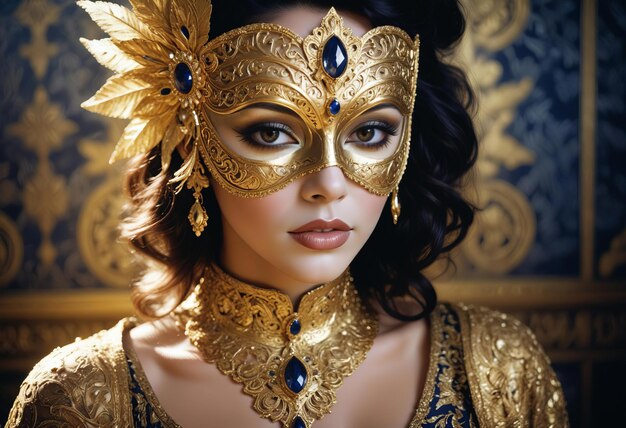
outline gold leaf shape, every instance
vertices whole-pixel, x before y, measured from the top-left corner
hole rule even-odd
[[[123,6],[111,3],[100,1],[94,2],[82,0],[77,2],[78,6],[82,7],[103,30],[112,37],[119,40],[144,39],[154,39],[151,30],[134,15],[133,13]]]
[[[132,57],[134,60],[143,65],[148,66],[160,65],[167,68],[167,63],[170,52],[171,51],[157,42],[146,40],[127,40],[125,41],[114,41],[115,45],[121,50]]]
[[[169,4],[168,0],[129,0],[134,12],[140,20],[153,30],[163,32],[169,32],[169,27],[164,18],[167,15],[165,11]]]
[[[189,33],[189,38],[183,37],[178,37],[174,39],[179,49],[184,51],[189,50],[189,46],[197,46],[197,38],[199,22],[195,6],[193,1],[185,0],[181,0],[172,3],[170,9],[170,21],[173,32],[178,31],[180,32],[182,27],[186,27]]]
[[[178,144],[182,143],[185,138],[189,140],[190,135],[182,132],[180,126],[175,122],[170,125],[163,138],[161,149],[161,158],[162,168],[165,169],[169,168],[172,153]]]
[[[157,94],[159,95],[151,95],[144,98],[135,108],[133,112],[133,117],[149,119],[153,118],[153,117],[162,115],[174,109],[176,109],[178,101],[173,94],[165,95]]]
[[[97,93],[88,100],[82,103],[81,107],[93,112],[112,117],[123,118],[131,118],[132,113],[137,105],[149,94],[154,90],[148,84],[134,79],[130,79],[125,75],[118,75],[110,78]]]
[[[117,73],[124,73],[139,67],[139,64],[127,55],[114,44],[111,39],[89,40],[84,38],[80,38],[80,41],[101,65]]]
[[[131,157],[140,154],[146,153],[159,143],[177,112],[173,111],[165,115],[160,116],[151,120],[136,118],[132,120],[126,128],[115,149],[111,157],[110,162]]]

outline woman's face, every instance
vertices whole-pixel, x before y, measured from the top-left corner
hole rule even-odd
[[[346,178],[339,167],[331,166],[297,179],[280,190],[261,198],[246,198],[233,195],[213,181],[212,186],[222,214],[223,230],[222,267],[241,279],[260,285],[279,288],[294,299],[313,286],[335,279],[347,268],[370,236],[381,214],[387,197],[373,194],[358,184]],[[295,113],[269,105],[254,105],[212,121],[222,142],[232,151],[249,159],[261,160],[297,150],[298,144],[307,137],[306,125]],[[339,136],[346,150],[363,151],[373,157],[383,158],[394,152],[401,142],[397,130],[402,128],[403,115],[394,107],[384,105],[364,113]],[[295,7],[281,11],[268,20],[289,28],[303,36],[309,34],[320,22],[326,12],[303,7]],[[346,25],[359,37],[369,29],[368,22],[360,16],[340,11]]]

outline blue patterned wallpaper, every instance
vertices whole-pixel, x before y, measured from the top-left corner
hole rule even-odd
[[[597,92],[597,160],[598,164],[596,194],[596,256],[599,261],[599,276],[626,279],[626,264],[616,264],[620,257],[626,257],[626,45],[626,3],[620,0],[603,0],[598,3],[598,17],[597,66],[598,83]]]

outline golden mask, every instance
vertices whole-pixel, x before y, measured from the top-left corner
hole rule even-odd
[[[389,26],[376,27],[361,37],[354,36],[332,8],[310,35],[303,38],[283,26],[263,23],[253,24],[230,31],[212,40],[207,40],[211,7],[209,1],[175,0],[131,0],[135,13],[120,6],[102,2],[78,2],[112,38],[82,42],[102,64],[118,72],[83,107],[98,113],[132,119],[113,154],[112,160],[146,152],[161,143],[163,168],[168,168],[172,151],[180,144],[190,147],[190,154],[173,180],[182,184],[192,176],[198,152],[216,181],[228,191],[243,197],[261,197],[280,189],[300,177],[330,166],[338,166],[347,177],[377,195],[387,195],[398,185],[407,163],[418,70],[419,37],[412,38],[401,29]],[[257,107],[267,107],[290,113],[302,126],[301,136],[287,145],[275,145],[258,156],[236,149],[218,133],[219,121],[243,110]],[[384,151],[346,138],[373,110],[395,108],[402,118],[397,129],[398,141],[391,150]],[[116,22],[110,17],[115,8]]]

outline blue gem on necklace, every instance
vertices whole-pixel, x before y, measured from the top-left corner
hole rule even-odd
[[[298,319],[294,319],[291,324],[290,327],[290,331],[291,335],[298,335],[301,330],[301,324],[299,320]]]
[[[300,416],[296,416],[293,421],[292,426],[292,428],[306,428],[306,425],[302,418]]]
[[[191,70],[187,64],[182,62],[177,64],[174,70],[174,82],[177,89],[180,93],[186,94],[190,92],[193,86],[193,75]]]
[[[306,369],[303,363],[296,357],[292,357],[287,364],[285,368],[284,376],[287,387],[293,392],[297,394],[303,389],[306,384],[307,380],[307,376]]]
[[[347,50],[342,42],[337,36],[333,36],[325,44],[322,54],[322,63],[324,71],[332,78],[336,78],[342,75],[345,71],[348,60]]]
[[[329,102],[328,109],[329,113],[333,115],[337,115],[339,113],[341,106],[339,102],[335,97],[330,103]]]

